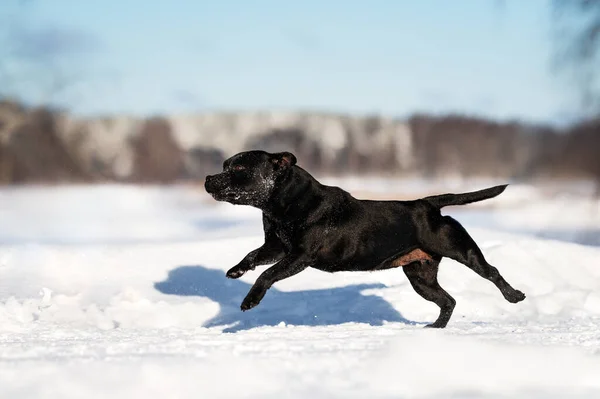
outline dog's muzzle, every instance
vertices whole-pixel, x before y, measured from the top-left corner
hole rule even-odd
[[[215,181],[215,177],[210,175],[207,175],[206,177],[204,186],[207,193],[212,194],[216,191]]]
[[[215,199],[219,201],[234,202],[240,200],[240,195],[226,186],[224,181],[221,175],[210,175],[206,177],[204,186],[207,193],[211,195]]]

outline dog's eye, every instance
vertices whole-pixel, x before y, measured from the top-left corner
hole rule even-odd
[[[235,171],[241,171],[245,169],[245,167],[241,165],[236,165],[231,168]]]

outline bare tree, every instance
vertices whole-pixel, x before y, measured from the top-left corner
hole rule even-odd
[[[32,24],[29,18],[36,4],[36,0],[2,0],[0,11],[0,183],[24,183],[34,181],[79,181],[87,177],[70,152],[60,134],[58,114],[50,110],[80,100],[73,95],[80,93],[79,86],[84,76],[85,66],[78,58],[95,46],[93,39],[78,30],[61,26]]]
[[[560,70],[568,71],[576,83],[583,100],[584,112],[591,122],[582,124],[580,128],[575,128],[570,137],[575,143],[588,142],[595,146],[600,142],[600,0],[552,0],[555,14],[557,41],[557,65]],[[596,154],[595,161],[589,164],[589,171],[596,181],[596,197],[600,199],[600,159]]]
[[[600,0],[552,0],[554,14],[555,40],[555,64],[558,70],[568,72],[574,80],[582,97],[584,106],[588,116],[597,117],[600,111]]]
[[[36,0],[3,0],[3,5],[0,11],[0,99],[11,99],[37,105],[57,105],[77,101],[78,90],[85,77],[89,78],[89,69],[84,60],[83,56],[98,48],[98,41],[90,35],[77,29],[61,26],[43,25],[33,25],[28,17],[36,5]]]

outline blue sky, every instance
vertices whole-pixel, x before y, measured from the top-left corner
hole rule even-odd
[[[555,121],[575,111],[572,94],[563,78],[551,70],[552,51],[549,1],[545,0],[475,0],[453,1],[442,0],[302,1],[288,2],[264,0],[179,1],[115,0],[92,1],[70,0],[29,0],[20,6],[3,6],[21,32],[17,37],[25,51],[45,52],[48,59],[66,66],[79,82],[60,100],[80,114],[123,112],[141,114],[223,109],[300,109],[368,113],[402,116],[415,112],[462,112],[501,119],[519,118],[531,121]]]

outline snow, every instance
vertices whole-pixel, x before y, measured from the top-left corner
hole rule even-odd
[[[550,194],[538,187],[514,185],[495,200],[444,211],[463,222],[488,259],[514,287],[525,291],[528,299],[516,305],[506,302],[494,286],[460,264],[444,258],[440,269],[439,282],[458,302],[447,329],[433,330],[421,328],[436,319],[439,308],[416,295],[400,270],[329,274],[310,269],[274,285],[257,308],[242,313],[238,306],[263,267],[236,280],[225,279],[225,271],[262,242],[260,213],[252,208],[215,203],[196,186],[155,187],[100,185],[86,186],[5,188],[0,194],[0,397],[21,398],[189,398],[250,398],[533,397],[599,397],[600,388],[600,246],[581,245],[581,232],[598,230],[597,202],[573,193]],[[384,194],[383,182],[365,182],[351,188],[379,187]],[[414,193],[436,189],[426,184],[414,183]],[[540,237],[550,230],[562,232],[552,240]],[[388,194],[402,191],[401,181],[392,189],[388,182]]]

